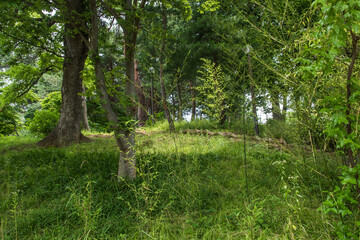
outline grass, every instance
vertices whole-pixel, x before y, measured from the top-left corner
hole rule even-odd
[[[252,119],[248,118],[245,123],[241,120],[227,122],[222,125],[218,125],[211,121],[206,119],[198,119],[189,122],[184,120],[184,121],[175,122],[175,131],[180,132],[183,130],[189,129],[210,130],[216,132],[229,132],[245,134],[251,136],[255,136],[254,124]],[[297,143],[305,140],[309,140],[307,135],[303,136],[304,135],[303,131],[304,131],[303,127],[296,126],[296,124],[288,124],[290,123],[272,121],[268,120],[266,124],[259,124],[259,131],[261,137],[268,137],[276,139],[284,139],[288,143]],[[167,121],[159,121],[154,123],[152,127],[146,130],[153,132],[165,132],[169,131],[169,126]],[[300,134],[303,137],[299,137]]]
[[[113,138],[96,138],[94,142],[61,148],[38,148],[33,145],[38,139],[27,137],[8,137],[0,139],[0,214],[1,218],[0,231],[0,239],[330,239],[335,236],[330,225],[339,219],[335,216],[326,216],[317,210],[326,196],[322,191],[330,191],[337,182],[337,167],[341,162],[335,157],[328,158],[326,172],[324,165],[325,161],[315,162],[310,153],[294,149],[289,153],[250,143],[247,144],[247,166],[244,162],[243,142],[217,136],[211,137],[182,134],[171,134],[159,132],[161,127],[146,129],[150,134],[137,136],[137,145],[138,177],[134,182],[117,182],[116,173],[119,154]]]

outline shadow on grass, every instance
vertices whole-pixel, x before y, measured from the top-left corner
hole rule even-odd
[[[115,174],[117,169],[119,154],[114,141],[109,139],[102,139],[92,143],[76,145],[62,148],[25,148],[18,146],[21,151],[7,151],[0,159],[0,184],[2,191],[0,210],[5,235],[12,239],[17,235],[20,239],[43,238],[65,238],[69,239],[87,236],[94,238],[106,238],[115,236],[119,238],[142,238],[141,231],[149,231],[153,227],[150,223],[154,221],[168,221],[174,234],[190,229],[187,236],[193,235],[200,238],[215,226],[222,226],[223,231],[234,231],[242,227],[250,227],[238,217],[242,214],[247,217],[249,206],[257,206],[244,204],[260,198],[271,200],[262,203],[263,214],[257,226],[261,230],[271,229],[274,233],[284,228],[282,224],[286,219],[284,211],[289,208],[284,201],[282,189],[285,183],[293,192],[303,186],[317,183],[315,177],[303,178],[296,182],[292,179],[284,179],[284,176],[297,176],[297,172],[304,170],[287,154],[261,148],[249,150],[247,167],[250,196],[246,192],[243,155],[233,149],[241,149],[241,143],[233,143],[233,148],[225,145],[210,152],[196,153],[149,153],[144,150],[138,151],[137,157],[138,177],[134,182],[123,181],[119,183]]]

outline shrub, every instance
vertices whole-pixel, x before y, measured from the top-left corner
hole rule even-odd
[[[17,120],[16,116],[15,111],[12,107],[8,106],[6,106],[0,109],[0,136],[3,135],[8,135],[16,131],[16,121]]]
[[[290,124],[283,121],[278,121],[270,119],[266,123],[264,127],[265,129],[265,135],[268,137],[279,139],[281,138],[285,140],[288,143],[294,143],[299,141],[297,134],[298,133],[295,125]]]
[[[35,113],[35,117],[30,121],[28,123],[28,128],[32,133],[37,134],[45,135],[48,134],[55,128],[60,116],[59,112],[51,110],[37,110]]]
[[[47,97],[42,100],[41,105],[41,109],[36,111],[33,118],[27,122],[28,129],[34,134],[47,135],[55,128],[60,116],[61,100],[61,96],[60,92],[54,92],[47,95]]]

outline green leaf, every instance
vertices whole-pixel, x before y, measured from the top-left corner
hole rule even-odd
[[[351,27],[352,29],[355,33],[360,33],[360,27],[358,22],[353,24],[352,25]]]
[[[348,121],[345,115],[340,114],[336,114],[334,117],[334,122],[338,124],[343,124],[341,123],[345,124],[348,124]]]
[[[353,185],[357,184],[356,183],[356,179],[352,176],[347,175],[341,182],[341,183],[345,185],[345,184],[349,183]]]

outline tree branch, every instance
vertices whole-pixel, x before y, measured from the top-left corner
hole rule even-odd
[[[17,37],[2,30],[1,26],[0,28],[0,32],[9,37],[16,40],[24,43],[37,48],[41,49],[54,55],[62,58],[64,57],[53,51],[52,51],[45,47],[36,45],[34,44],[29,41],[27,41],[23,39]]]

